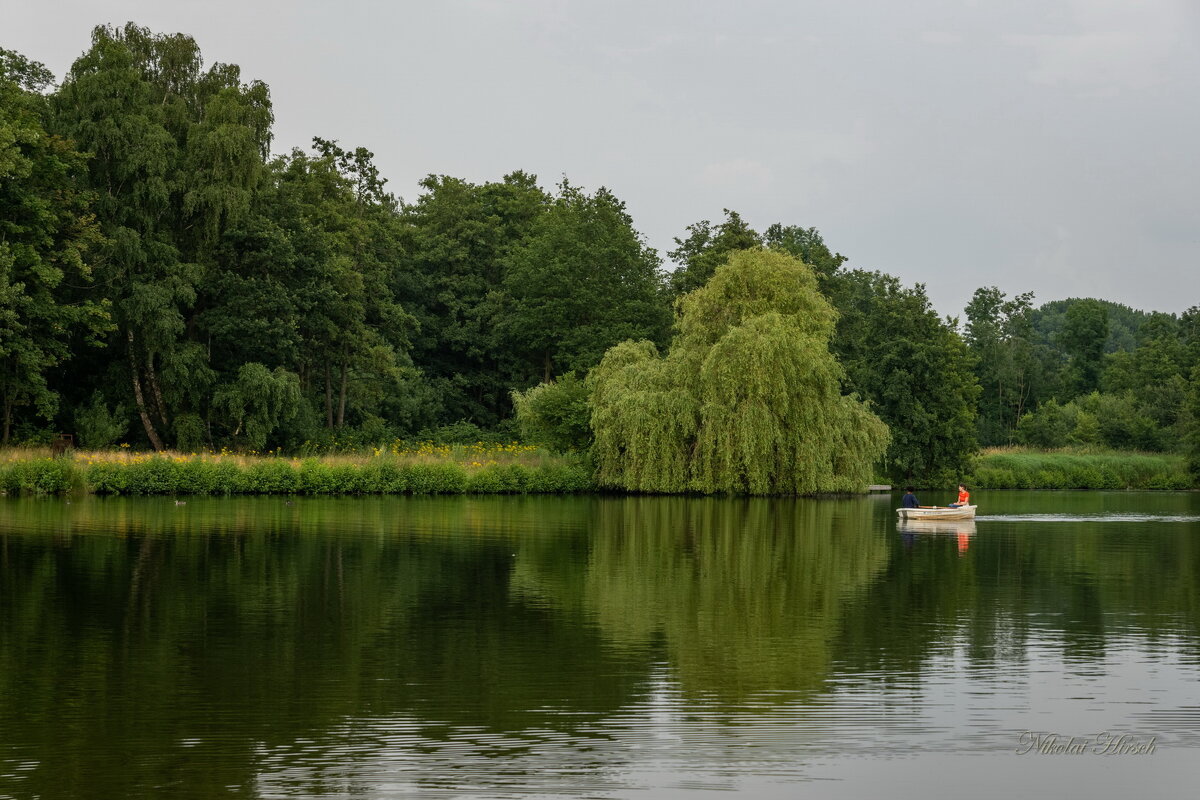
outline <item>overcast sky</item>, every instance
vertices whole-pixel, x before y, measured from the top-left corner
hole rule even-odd
[[[314,134],[372,150],[392,192],[412,201],[422,176],[438,172],[481,182],[523,168],[551,187],[564,176],[590,189],[605,184],[626,202],[638,228],[663,256],[688,224],[734,208],[760,230],[775,221],[816,227],[851,266],[895,273],[907,283],[924,282],[939,312],[958,315],[976,287],[993,284],[1010,294],[1033,290],[1039,302],[1071,296],[1098,296],[1140,308],[1177,312],[1200,302],[1200,7],[1198,0],[812,1],[445,0],[378,2],[112,0],[108,2],[4,0],[0,44],[46,63],[59,77],[87,46],[92,25],[133,21],[159,32],[183,31],[196,37],[208,62],[229,60],[273,90],[276,149],[306,146]]]

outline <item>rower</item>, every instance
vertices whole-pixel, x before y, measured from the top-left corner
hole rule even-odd
[[[918,499],[914,496],[914,487],[908,486],[905,490],[905,494],[902,499],[902,508],[919,508],[920,506]]]
[[[965,485],[960,483],[958,486],[959,493],[957,502],[949,504],[948,507],[955,508],[969,505],[969,493]]]

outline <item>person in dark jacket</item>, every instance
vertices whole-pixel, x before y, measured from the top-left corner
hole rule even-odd
[[[902,499],[902,508],[919,508],[920,506],[919,501],[913,493],[915,488],[909,485],[905,490],[905,494]]]

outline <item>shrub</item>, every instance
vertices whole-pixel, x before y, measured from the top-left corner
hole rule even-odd
[[[14,472],[15,466],[13,462],[0,462],[0,491],[9,494],[14,494],[20,489]]]
[[[336,464],[331,467],[331,481],[334,488],[332,493],[341,494],[358,494],[365,493],[366,486],[363,476],[363,469],[355,464]]]
[[[333,471],[330,465],[313,458],[303,460],[298,473],[297,490],[301,493],[313,495],[337,493]]]
[[[105,448],[113,444],[127,432],[129,425],[127,409],[118,405],[111,413],[104,402],[101,392],[93,392],[89,405],[78,408],[75,413],[76,430],[82,446],[93,449]]]
[[[430,441],[436,444],[468,444],[483,441],[494,441],[493,437],[475,424],[464,420],[460,421],[431,430],[422,431],[417,438]]]
[[[168,459],[159,457],[153,457],[142,461],[137,461],[128,465],[127,489],[128,493],[150,495],[179,493],[181,486],[179,464]]]
[[[17,461],[9,464],[0,482],[5,491],[11,494],[19,492],[38,494],[55,494],[67,492],[81,479],[73,462],[67,459],[38,459],[27,461]]]
[[[212,494],[229,494],[239,490],[242,480],[242,472],[235,463],[221,461],[217,462],[202,460],[191,460],[179,465],[177,472],[178,493],[207,495]]]
[[[1037,471],[1034,477],[1033,484],[1034,488],[1051,489],[1062,489],[1067,488],[1067,482],[1064,474],[1058,470],[1041,469]]]
[[[125,465],[111,462],[97,462],[88,464],[85,470],[85,480],[91,491],[100,494],[122,494],[127,492],[129,472]]]
[[[300,486],[299,476],[289,462],[271,458],[259,461],[240,471],[238,491],[250,494],[288,494],[296,492]]]
[[[453,493],[462,493],[467,489],[468,479],[466,471],[460,465],[451,463],[417,463],[406,465],[403,469],[408,491],[414,494]]]
[[[405,492],[408,487],[405,471],[392,461],[383,461],[368,465],[363,470],[362,480],[372,493],[387,494],[399,494]]]
[[[1066,445],[1073,426],[1070,417],[1064,408],[1052,399],[1041,404],[1036,411],[1022,415],[1018,422],[1017,429],[1018,439],[1026,445],[1043,448],[1057,448]]]
[[[595,491],[597,487],[590,469],[581,465],[565,464],[548,464],[535,469],[531,478],[529,491],[547,493],[565,493]]]
[[[1013,458],[998,456],[988,459],[977,467],[972,482],[980,488],[1005,489],[1025,488],[1025,482],[1019,477],[1026,471],[1025,467]]]
[[[592,443],[593,438],[590,423],[591,411],[589,403],[589,393],[586,383],[571,372],[558,378],[557,382],[540,384],[524,392],[512,391],[512,399],[523,439],[531,443],[540,444],[558,452],[587,449]]]

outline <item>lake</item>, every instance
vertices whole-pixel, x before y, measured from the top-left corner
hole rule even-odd
[[[1191,795],[1200,756],[1200,493],[976,492],[977,521],[900,529],[896,520],[897,494],[838,500],[574,497],[314,498],[140,498],[0,499],[0,798],[685,797],[732,791],[758,797],[1010,798],[1027,795],[1152,798]]]

